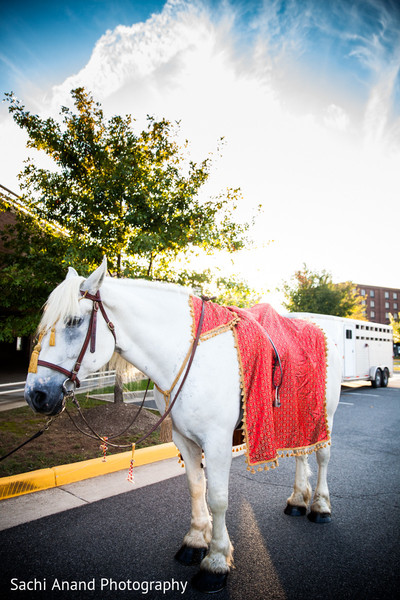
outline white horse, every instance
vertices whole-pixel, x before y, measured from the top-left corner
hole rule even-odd
[[[93,301],[90,297],[96,295],[101,287],[101,299],[105,313],[97,317],[97,342],[94,351],[86,351],[81,359],[79,376],[83,378],[99,369],[108,362],[115,351],[154,381],[160,390],[169,390],[176,377],[175,391],[181,378],[180,372],[192,340],[192,320],[188,300],[189,291],[178,286],[133,280],[122,280],[106,277],[106,259],[86,280],[70,268],[67,277],[50,295],[40,326],[42,333],[41,347],[37,372],[28,374],[25,392],[26,401],[36,411],[50,416],[62,411],[66,393],[65,372],[70,376],[85,339],[91,317]],[[232,455],[232,435],[240,416],[241,400],[239,365],[232,331],[226,331],[199,344],[190,372],[171,413],[173,424],[173,439],[184,460],[191,499],[191,525],[175,558],[185,564],[201,563],[199,571],[192,580],[194,586],[205,592],[218,591],[224,587],[232,562],[233,549],[226,526],[225,517],[228,505],[228,484]],[[329,522],[331,509],[327,481],[327,468],[330,455],[330,445],[317,451],[318,479],[311,507],[312,521]],[[295,516],[305,514],[311,499],[307,456],[296,456],[296,472],[293,492],[287,501],[285,512]],[[339,401],[341,376],[340,360],[334,345],[328,339],[327,384],[326,406],[329,430],[332,430],[333,416]],[[165,410],[164,395],[155,389],[155,401],[162,415]],[[206,500],[206,481],[202,461],[202,449],[205,453],[208,488],[208,508]],[[55,345],[50,344],[50,337],[55,331]],[[53,370],[52,365],[58,365],[63,371]],[[113,321],[114,329],[108,325],[107,320]],[[81,293],[88,292],[89,298]]]

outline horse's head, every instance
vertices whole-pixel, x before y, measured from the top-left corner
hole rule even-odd
[[[94,298],[98,294],[107,270],[107,263],[105,258],[101,265],[86,280],[78,275],[74,269],[70,268],[66,278],[49,296],[38,331],[39,341],[33,352],[25,389],[25,400],[37,412],[48,415],[56,415],[62,410],[66,395],[81,379],[101,368],[111,357],[115,348],[115,337],[111,323],[106,324],[108,318]]]

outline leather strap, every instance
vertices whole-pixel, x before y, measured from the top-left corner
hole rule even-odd
[[[84,342],[73,369],[69,371],[58,365],[45,361],[39,359],[37,364],[60,372],[68,376],[71,381],[76,383],[77,387],[80,387],[80,382],[77,375],[81,367],[82,361],[90,343],[90,352],[94,354],[96,345],[96,334],[98,309],[100,308],[102,314],[116,342],[115,327],[108,317],[102,302],[99,291],[94,295],[81,291],[83,297],[93,301],[93,305],[88,328]]]
[[[203,298],[201,313],[197,330],[195,339],[193,343],[192,348],[191,354],[183,377],[178,389],[173,399],[168,408],[162,416],[157,422],[151,429],[151,430],[134,443],[138,445],[146,439],[157,429],[170,413],[181,391],[189,373],[197,349],[201,334],[202,326],[204,318],[205,303]]]
[[[50,369],[58,371],[68,376],[68,378],[72,378],[71,377],[72,372],[58,365],[44,361],[39,359],[38,361],[38,365],[49,368]],[[75,376],[75,380],[77,387],[80,387],[80,383],[79,379]]]

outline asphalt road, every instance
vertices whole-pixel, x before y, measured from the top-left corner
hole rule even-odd
[[[253,474],[247,473],[243,456],[233,460],[227,525],[235,548],[235,569],[230,575],[227,588],[215,596],[221,600],[330,600],[389,600],[397,598],[400,582],[399,571],[399,454],[400,388],[373,389],[369,386],[344,388],[334,425],[332,455],[329,474],[333,522],[327,525],[312,524],[304,517],[295,518],[284,515],[283,510],[293,482],[294,459],[282,459],[278,470]],[[205,596],[190,588],[190,578],[196,571],[196,567],[183,567],[172,559],[189,525],[189,497],[184,476],[174,478],[8,529],[0,533],[1,597],[32,598],[114,598],[174,598],[197,599]],[[86,587],[86,591],[59,589],[66,585]],[[314,472],[313,483],[316,475],[315,459],[311,457],[310,463]],[[29,585],[36,588],[36,592],[20,590]]]

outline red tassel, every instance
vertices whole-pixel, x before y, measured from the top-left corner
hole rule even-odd
[[[105,462],[106,462],[106,457],[107,447],[108,449],[107,442],[108,438],[109,437],[105,436],[101,439],[103,439],[103,444],[100,445],[100,448],[103,452],[103,457],[102,461]]]
[[[134,483],[133,466],[133,465],[135,461],[134,460],[135,445],[133,442],[132,447],[132,456],[130,461],[130,465],[127,479],[129,482]]]

